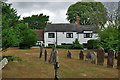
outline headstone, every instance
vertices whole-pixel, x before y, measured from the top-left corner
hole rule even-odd
[[[43,49],[42,45],[40,48],[40,59],[42,57]]]
[[[1,59],[0,66],[0,71],[8,62],[8,61],[5,57],[2,61]]]
[[[54,62],[54,58],[53,58],[55,54],[56,46],[54,45],[52,49],[52,51],[49,59],[49,63],[52,64]]]
[[[59,68],[60,63],[59,60],[58,55],[58,51],[55,51],[54,59],[55,59],[54,67],[55,71],[55,80],[58,80],[59,78],[58,70]]]
[[[118,52],[117,63],[117,67],[120,71],[120,51]]]
[[[91,60],[91,53],[89,52],[87,52],[86,57],[87,58],[84,60],[89,61]]]
[[[68,49],[67,57],[71,59],[72,57],[71,53]]]
[[[114,50],[109,50],[108,53],[107,66],[108,67],[112,67],[113,69],[114,65],[115,52]]]
[[[92,64],[96,64],[96,53],[95,52],[91,52],[91,62]]]
[[[99,48],[97,54],[97,65],[104,65],[104,58],[105,52],[103,48]]]
[[[45,48],[45,61],[47,61],[47,50]]]
[[[83,51],[80,51],[79,58],[80,60],[84,60],[84,56]]]

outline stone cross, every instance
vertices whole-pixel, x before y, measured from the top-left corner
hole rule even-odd
[[[40,45],[40,59],[42,57],[43,49],[42,45],[41,47]]]
[[[84,60],[84,56],[83,51],[80,51],[79,58],[80,60]]]
[[[97,65],[104,65],[104,58],[105,52],[103,48],[99,48],[97,54]]]
[[[120,51],[118,52],[117,63],[117,67],[120,71]]]
[[[45,48],[45,61],[47,61],[47,50]]]
[[[108,53],[107,66],[108,67],[112,67],[113,69],[114,65],[114,61],[115,55],[115,50],[109,50]]]

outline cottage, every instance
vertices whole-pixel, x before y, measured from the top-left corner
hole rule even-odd
[[[68,44],[72,44],[75,40],[76,38],[78,39],[80,44],[86,44],[88,40],[93,39],[98,39],[97,34],[98,36],[97,32],[97,28],[93,26],[87,25],[69,24],[48,24],[45,29],[44,34],[44,39],[45,47],[52,44],[56,43],[58,45]]]

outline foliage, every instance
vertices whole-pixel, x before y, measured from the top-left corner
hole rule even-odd
[[[107,13],[106,9],[102,3],[100,2],[78,2],[74,4],[69,7],[66,14],[67,15],[67,19],[68,19],[70,23],[75,23],[76,21],[76,16],[77,16],[81,17],[79,19],[80,24],[83,25],[92,25],[90,24],[99,25],[104,25],[106,23],[107,19]]]
[[[95,40],[91,39],[92,40],[88,40],[87,43],[87,48],[90,49],[97,49],[99,47],[100,41],[99,40]]]
[[[17,11],[15,9],[11,8],[11,4],[3,3],[1,3],[2,7],[2,46],[3,50],[11,46],[14,46],[19,44],[18,37],[17,39],[18,35],[14,33],[16,33],[16,29],[18,28],[15,27],[17,23],[18,24],[19,23],[18,18],[19,20],[19,16],[17,16]]]
[[[20,57],[12,56],[4,56],[1,58],[7,58],[9,62],[10,61],[20,61],[21,63],[22,59]]]
[[[19,17],[21,16],[17,16],[17,11],[15,9],[11,8],[11,4],[3,3],[2,4],[2,50],[7,49],[9,47],[20,46],[20,48],[23,46],[28,48],[29,46],[29,48],[34,44],[35,44],[37,38],[36,33],[29,28],[24,24],[21,24],[19,20]]]
[[[56,48],[68,49],[72,49],[72,45],[57,45]],[[54,45],[51,45],[47,46],[47,48],[52,48],[53,46]]]
[[[32,47],[37,41],[38,40],[36,35],[35,31],[31,30],[33,29],[27,29],[27,28],[23,30],[21,35],[23,40],[22,41],[19,46],[21,49],[24,49]]]
[[[117,23],[113,24],[112,24],[105,28],[104,29],[100,29],[98,32],[99,38],[100,36],[101,44],[99,46],[104,48],[105,49],[113,49],[117,51],[118,51],[118,46],[120,42],[119,39],[119,37],[118,37],[120,33],[119,34],[118,27],[119,27]]]
[[[44,28],[49,20],[49,16],[43,15],[44,14],[40,14],[38,15],[33,15],[30,17],[24,17],[22,21],[22,23],[28,23],[29,28],[34,29],[44,29]]]
[[[73,41],[72,48],[75,49],[83,49],[84,48],[82,44],[79,44],[79,42],[77,38],[74,43]]]

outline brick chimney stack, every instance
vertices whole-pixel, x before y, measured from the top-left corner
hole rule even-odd
[[[76,16],[77,26],[81,25],[79,23],[79,16]]]

